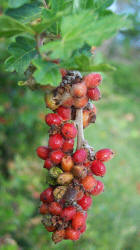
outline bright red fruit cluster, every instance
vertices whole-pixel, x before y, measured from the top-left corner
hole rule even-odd
[[[110,160],[114,155],[113,151],[109,149],[102,149],[94,153],[89,147],[83,146],[74,152],[74,141],[78,133],[78,129],[74,124],[77,109],[82,108],[83,112],[83,128],[87,127],[91,122],[95,122],[96,107],[90,103],[89,99],[96,101],[100,99],[100,93],[98,87],[101,81],[101,74],[90,74],[82,78],[79,73],[67,72],[63,72],[63,77],[62,82],[57,89],[46,97],[46,105],[55,112],[46,115],[45,120],[47,124],[50,128],[48,146],[41,146],[37,148],[37,155],[44,160],[44,168],[48,170],[50,179],[48,180],[49,187],[42,192],[40,196],[40,200],[42,203],[40,207],[40,212],[43,216],[42,222],[44,225],[47,231],[52,232],[52,240],[56,243],[64,239],[77,240],[79,239],[81,234],[86,230],[86,225],[87,211],[93,202],[91,196],[96,196],[102,193],[104,189],[104,185],[101,181],[96,179],[95,176],[103,177],[106,172],[106,168],[103,162]]]

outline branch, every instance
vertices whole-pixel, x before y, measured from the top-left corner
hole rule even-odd
[[[48,9],[48,5],[47,5],[45,0],[43,0],[43,4],[44,8]]]
[[[83,109],[77,109],[76,111],[76,115],[75,124],[77,128],[78,132],[77,139],[77,149],[80,149],[83,145],[85,141],[84,137],[83,124]]]

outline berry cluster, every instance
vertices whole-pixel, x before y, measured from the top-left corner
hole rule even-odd
[[[47,106],[55,112],[45,115],[45,121],[50,128],[48,146],[49,147],[41,146],[37,148],[37,155],[44,160],[44,166],[49,172],[48,188],[43,191],[40,196],[40,200],[42,203],[40,207],[40,212],[43,216],[42,222],[48,232],[53,232],[52,236],[52,240],[57,243],[64,239],[77,240],[79,239],[81,234],[86,230],[86,225],[87,211],[92,204],[92,200],[91,196],[96,196],[102,193],[104,189],[104,185],[101,181],[96,179],[95,176],[104,176],[106,172],[106,168],[104,162],[109,160],[114,156],[114,152],[109,149],[102,149],[96,152],[83,140],[74,153],[74,142],[75,138],[79,139],[79,128],[76,119],[77,113],[82,110],[82,115],[83,119],[82,124],[82,130],[96,120],[96,109],[94,105],[89,102],[89,99],[96,101],[100,99],[100,92],[97,86],[101,83],[101,74],[90,74],[82,78],[79,72],[68,72],[62,69],[62,82],[59,87],[46,95],[45,99]]]

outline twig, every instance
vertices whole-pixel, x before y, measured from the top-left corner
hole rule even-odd
[[[48,9],[48,5],[47,5],[45,0],[43,0],[43,2],[44,8]]]
[[[83,109],[77,109],[76,111],[76,115],[75,124],[77,127],[78,132],[77,139],[77,149],[80,149],[83,145],[85,141],[84,137],[83,124]]]

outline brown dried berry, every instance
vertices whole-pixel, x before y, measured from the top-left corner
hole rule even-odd
[[[73,179],[73,175],[70,173],[63,173],[59,175],[57,179],[57,183],[61,185],[65,185],[69,184],[72,180]]]
[[[57,200],[61,200],[66,192],[67,191],[67,187],[65,186],[58,186],[58,187],[54,189],[53,194],[55,199]]]
[[[84,178],[87,174],[87,168],[86,168],[83,166],[79,165],[75,165],[72,169],[72,172],[75,177]]]
[[[55,244],[63,240],[65,236],[65,230],[61,229],[63,230],[58,230],[54,232],[53,232],[52,236],[52,240],[53,240]]]

